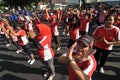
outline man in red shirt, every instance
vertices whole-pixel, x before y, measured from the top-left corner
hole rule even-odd
[[[93,43],[93,41],[91,37],[87,35],[83,35],[83,36],[79,38],[77,42],[76,42],[68,49],[67,53],[61,55],[58,59],[58,61],[64,63],[68,63],[69,65],[68,64],[69,76],[69,80],[91,80],[91,77],[96,68],[96,63],[95,59],[93,55],[96,51],[95,49],[92,49]]]
[[[47,25],[42,23],[38,23],[33,26],[37,27],[35,28],[36,36],[36,41],[38,44],[38,46],[37,51],[39,55],[42,59],[43,61],[47,62],[49,69],[49,71],[43,75],[45,76],[43,77],[48,77],[48,79],[46,80],[53,80],[53,79],[55,75],[55,70],[53,62],[54,54],[54,52],[51,46],[51,42],[52,38],[51,28]]]

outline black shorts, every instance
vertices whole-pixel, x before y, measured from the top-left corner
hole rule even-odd
[[[31,54],[33,54],[31,50],[30,49],[30,44],[28,43],[22,47],[26,53],[30,55]]]

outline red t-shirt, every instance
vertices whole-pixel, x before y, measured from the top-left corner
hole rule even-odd
[[[47,36],[51,38],[52,38],[51,29],[50,27],[45,24],[44,24],[40,23],[42,24],[37,24],[35,25],[38,29],[40,33],[41,34],[37,36],[36,39],[37,41],[41,41],[45,36]],[[44,39],[43,42],[40,44],[43,46],[45,46],[47,42],[44,42]],[[51,45],[51,40],[48,41],[50,41],[48,46],[50,47]]]
[[[69,31],[69,35],[70,39],[75,40],[79,38],[80,37],[79,32],[79,27],[75,28],[76,29],[70,28]]]
[[[76,62],[79,67],[83,72],[84,74],[88,75],[89,79],[90,80],[92,75],[96,68],[96,61],[93,55],[92,55],[88,57],[90,59],[86,61],[84,61]],[[70,65],[68,66],[69,68],[69,80],[78,80]]]
[[[40,23],[42,24],[37,24],[35,25],[38,29],[40,33],[41,34],[37,36],[36,39],[39,43],[40,45],[41,43],[42,48],[39,48],[37,49],[38,53],[43,60],[46,61],[54,57],[54,52],[52,48],[51,47],[51,42],[52,36],[50,27],[45,24],[44,24]]]
[[[51,27],[51,31],[53,36],[59,35],[58,26],[58,22],[56,21],[54,21],[50,23],[49,26]]]
[[[82,19],[81,22],[80,31],[88,32],[89,28],[89,23],[91,20],[90,19],[84,20],[86,19]]]
[[[103,26],[105,25],[102,26],[98,26],[96,30],[93,32],[93,36],[98,39],[96,40],[94,45],[99,48],[107,50],[112,50],[112,46],[114,45],[110,45],[106,44],[103,40],[100,39],[104,39],[102,38],[106,37],[104,38],[110,42],[115,40],[116,41],[120,40],[120,31],[118,27],[114,26],[111,28],[107,28]]]
[[[28,42],[28,41],[25,30],[20,30],[18,33],[21,35],[18,37],[18,41],[19,45],[23,46],[27,44]]]

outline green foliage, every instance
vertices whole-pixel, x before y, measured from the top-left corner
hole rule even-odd
[[[4,6],[0,6],[0,12],[3,12],[4,10]]]

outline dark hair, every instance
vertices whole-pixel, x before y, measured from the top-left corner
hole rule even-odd
[[[89,13],[85,13],[87,14],[84,14],[84,16],[88,16],[88,18],[90,18],[90,14]]]
[[[18,26],[22,29],[26,28],[25,27],[23,23],[19,23],[15,25]]]
[[[105,22],[108,18],[109,17],[111,16],[114,17],[116,16],[113,14],[109,14],[111,15],[108,15],[105,17],[104,24]]]
[[[73,15],[71,22],[72,21],[73,21],[75,17],[77,21],[74,25],[74,28],[76,26],[80,27],[80,20],[77,15]]]

